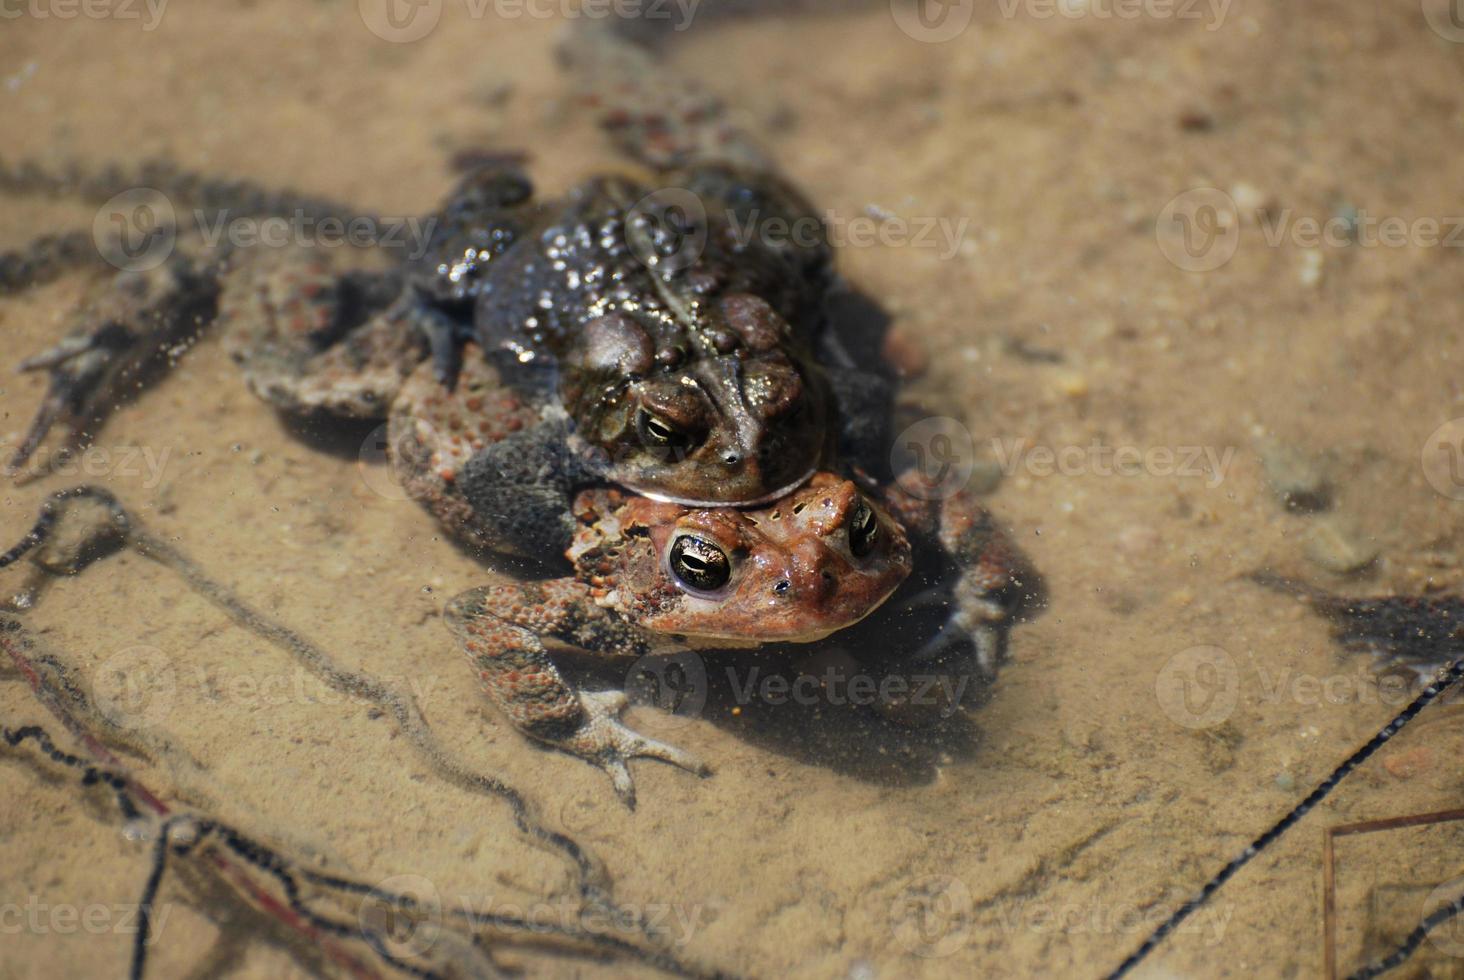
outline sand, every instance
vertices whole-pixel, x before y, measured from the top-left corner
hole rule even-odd
[[[575,759],[534,749],[494,715],[440,622],[442,602],[494,574],[451,545],[426,513],[389,493],[349,440],[299,433],[253,398],[216,341],[203,342],[100,432],[92,469],[4,490],[0,539],[19,538],[46,493],[84,480],[106,484],[145,522],[270,614],[308,633],[345,665],[414,686],[435,735],[463,759],[519,788],[549,824],[577,836],[605,866],[623,903],[671,909],[676,952],[690,963],[752,976],[869,977],[1092,975],[1114,966],[1164,916],[1397,710],[1369,694],[1367,663],[1334,647],[1320,618],[1241,577],[1266,566],[1348,593],[1457,590],[1462,575],[1457,502],[1436,490],[1420,460],[1436,427],[1464,413],[1458,252],[1411,227],[1403,244],[1308,241],[1301,218],[1459,222],[1462,47],[1433,31],[1416,3],[1273,5],[1237,1],[1219,22],[1163,17],[1042,16],[985,5],[956,40],[925,44],[900,32],[883,4],[842,16],[731,20],[680,37],[671,58],[741,107],[794,180],[842,221],[882,212],[963,231],[952,246],[850,241],[838,263],[933,361],[911,396],[967,422],[982,460],[1001,462],[1022,445],[1069,450],[1054,463],[1023,454],[985,501],[1047,579],[1047,612],[1013,633],[1011,657],[965,751],[892,764],[845,723],[804,716],[792,732],[745,732],[732,714],[677,724],[641,707],[630,718],[710,761],[711,779],[639,762],[639,809],[620,807],[602,775]],[[556,21],[470,17],[454,2],[425,40],[387,44],[365,29],[354,2],[170,4],[153,31],[139,21],[23,16],[0,27],[4,157],[132,162],[152,158],[347,200],[389,215],[426,212],[449,186],[448,157],[465,148],[524,151],[539,187],[550,195],[617,161],[607,144],[568,106],[551,58]],[[557,901],[570,887],[563,863],[518,835],[503,804],[445,784],[380,713],[332,693],[150,562],[123,554],[55,587],[26,622],[86,679],[143,659],[171,680],[144,720],[198,767],[130,759],[148,785],[361,880],[426,879],[447,904],[483,908]],[[149,848],[125,837],[109,801],[5,751],[0,763],[0,978],[119,974],[125,969]],[[1316,976],[1322,972],[1321,830],[1329,825],[1461,806],[1459,709],[1439,708],[1420,720],[1232,883],[1145,964],[1146,976]],[[1464,873],[1464,833],[1458,824],[1351,839],[1339,844],[1340,965],[1354,969],[1416,924],[1429,890]],[[299,976],[321,968],[176,880],[165,883],[150,975]],[[1204,185],[1227,193],[1240,214],[1233,257],[1209,272],[1156,236],[1156,222],[1176,195]],[[76,275],[0,303],[6,365],[56,337],[90,280]],[[1317,516],[1287,511],[1267,485],[1260,453],[1277,442],[1330,476],[1332,510]],[[92,222],[88,205],[5,197],[0,247]],[[1193,675],[1197,656],[1222,665],[1234,708],[1195,721],[1165,684]],[[1316,565],[1306,542],[1330,521],[1376,562],[1347,578]],[[644,968],[507,950],[502,961],[534,976],[639,974]],[[0,394],[0,431],[13,443],[41,398],[42,378],[6,376]],[[0,686],[4,724],[52,721],[10,673]],[[1413,969],[1464,977],[1464,960],[1427,945]],[[1127,476],[1105,465],[1121,449],[1151,454]],[[97,908],[94,929],[54,910]],[[1221,472],[1182,463],[1208,449]]]

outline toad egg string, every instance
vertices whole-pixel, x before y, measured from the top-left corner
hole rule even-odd
[[[1400,731],[1421,711],[1464,677],[1464,656],[1460,656],[1440,672],[1422,692],[1368,741],[1340,764],[1299,803],[1210,879],[1195,896],[1184,903],[1143,942],[1135,951],[1107,976],[1108,980],[1116,980],[1126,975],[1152,952],[1169,934],[1212,897],[1215,892],[1263,850],[1278,839],[1340,785],[1343,779],[1367,760]]]

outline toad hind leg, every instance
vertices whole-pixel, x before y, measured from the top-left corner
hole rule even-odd
[[[636,797],[628,762],[635,757],[659,759],[705,777],[708,768],[690,753],[635,732],[616,718],[627,702],[624,695],[616,691],[578,693],[564,678],[546,654],[544,638],[549,637],[601,656],[636,657],[652,652],[649,635],[593,603],[588,587],[569,578],[545,582],[482,587],[453,598],[445,612],[447,624],[481,676],[488,694],[514,727],[524,734],[582,758],[607,772],[621,801],[634,810]]]
[[[130,396],[178,350],[200,334],[214,318],[221,288],[215,269],[198,267],[179,256],[148,273],[122,274],[96,304],[81,315],[78,329],[54,347],[23,361],[19,370],[48,373],[48,391],[24,438],[4,469],[6,476],[18,476],[55,425],[66,430],[63,450],[79,448],[115,405]]]

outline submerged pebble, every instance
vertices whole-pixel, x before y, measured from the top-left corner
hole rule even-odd
[[[1327,510],[1332,504],[1332,491],[1329,479],[1321,466],[1315,458],[1293,447],[1277,441],[1267,440],[1258,448],[1267,483],[1287,509],[1303,512],[1315,512]]]
[[[1304,540],[1304,548],[1307,558],[1315,564],[1329,571],[1341,574],[1350,574],[1361,570],[1371,564],[1378,556],[1379,548],[1349,518],[1333,517],[1317,522],[1307,533]]]

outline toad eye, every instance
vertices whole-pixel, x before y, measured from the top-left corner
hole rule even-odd
[[[861,498],[854,512],[850,523],[849,534],[850,549],[855,557],[865,557],[873,550],[878,541],[880,527],[876,514],[868,502]]]
[[[670,551],[670,567],[677,580],[688,587],[700,591],[714,591],[726,584],[731,574],[731,563],[727,555],[720,548],[704,539],[691,535],[683,535],[674,542]]]
[[[638,411],[636,418],[637,432],[644,443],[651,448],[676,451],[688,449],[693,441],[690,433],[685,432],[664,418],[643,408]]]

